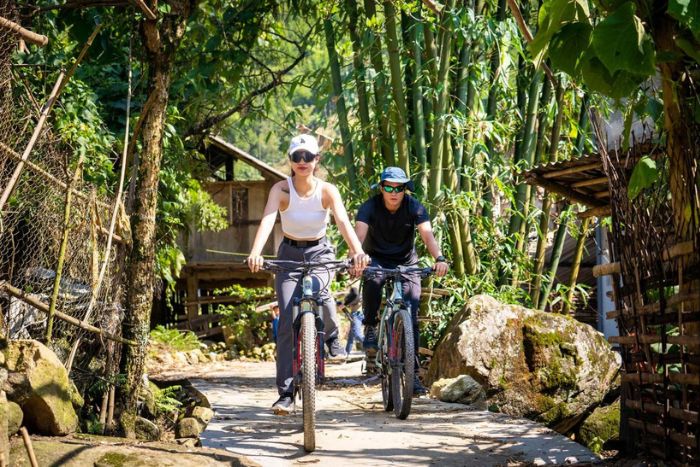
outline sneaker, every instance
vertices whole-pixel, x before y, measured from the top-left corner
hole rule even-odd
[[[294,401],[292,395],[288,394],[283,394],[285,395],[280,396],[278,400],[273,404],[272,409],[275,415],[288,415],[294,408]]]
[[[367,351],[370,350],[374,350],[375,354],[378,347],[377,331],[376,326],[370,325],[366,325],[364,331],[363,350]]]
[[[347,355],[345,351],[341,345],[340,341],[337,337],[329,339],[326,343],[328,348],[328,355],[330,359],[337,360],[342,360],[346,359]]]
[[[426,395],[428,392],[427,388],[422,384],[417,374],[415,375],[414,376],[414,384],[413,395],[415,396],[419,396]]]

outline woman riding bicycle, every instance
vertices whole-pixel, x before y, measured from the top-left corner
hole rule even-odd
[[[349,255],[356,267],[361,270],[367,265],[369,258],[364,254],[361,244],[352,227],[338,189],[332,184],[322,181],[314,175],[320,161],[320,152],[316,138],[311,135],[303,134],[292,138],[288,152],[292,176],[275,184],[271,189],[247,262],[251,272],[258,272],[263,266],[262,250],[274,226],[279,210],[284,238],[278,249],[277,259],[293,261],[330,261],[335,259],[335,250],[325,236],[331,211],[339,230],[349,247]],[[275,286],[280,312],[280,320],[277,339],[276,380],[279,396],[272,408],[276,414],[288,414],[293,407],[293,331],[292,314],[293,298],[301,294],[300,276],[287,272],[275,273]],[[345,358],[345,353],[338,339],[338,320],[334,301],[326,287],[318,292],[323,302],[323,315],[324,329],[330,357]],[[318,270],[313,273],[317,283],[328,286],[332,278],[332,273]]]

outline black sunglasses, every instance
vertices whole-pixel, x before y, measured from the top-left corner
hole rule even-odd
[[[307,151],[297,151],[288,156],[294,163],[298,163],[302,161],[309,163],[313,161],[317,156],[317,155]]]
[[[406,189],[406,185],[394,186],[386,185],[382,185],[383,190],[388,193],[394,193],[392,192],[398,193],[402,192]]]

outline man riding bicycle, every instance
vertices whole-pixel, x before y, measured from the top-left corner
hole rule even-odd
[[[399,167],[386,167],[382,172],[379,183],[372,187],[380,189],[380,193],[372,197],[360,206],[356,218],[355,231],[365,251],[372,259],[372,265],[387,268],[395,268],[399,266],[413,266],[417,264],[418,258],[415,247],[415,235],[417,230],[431,255],[435,260],[435,274],[440,277],[446,274],[449,267],[434,236],[427,210],[417,199],[406,193],[407,189],[413,192],[413,183]],[[378,311],[381,305],[384,277],[363,278],[363,288],[362,299],[365,315],[364,321],[365,329],[363,347],[367,355],[368,365],[374,361],[378,346],[377,339]],[[417,318],[421,293],[420,277],[411,274],[403,282],[403,292],[405,299],[411,305],[415,350],[419,349],[419,334]],[[416,371],[414,382],[414,394],[418,395],[425,394],[428,390],[419,382]]]

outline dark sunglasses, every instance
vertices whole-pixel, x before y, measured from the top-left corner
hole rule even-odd
[[[309,163],[313,161],[317,156],[317,155],[307,151],[297,151],[293,153],[288,157],[295,163],[298,163],[302,161]]]
[[[398,193],[402,192],[406,189],[406,185],[394,186],[386,185],[382,185],[383,190],[388,193],[394,193],[392,192]]]

